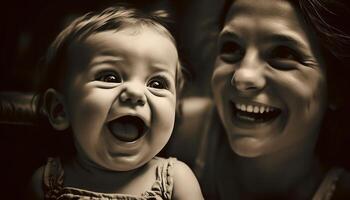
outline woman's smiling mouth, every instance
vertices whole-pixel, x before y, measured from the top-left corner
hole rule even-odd
[[[234,121],[236,121],[242,123],[265,123],[271,121],[275,119],[280,115],[281,111],[281,109],[275,107],[264,105],[260,105],[245,103],[241,103],[231,102],[232,104]]]

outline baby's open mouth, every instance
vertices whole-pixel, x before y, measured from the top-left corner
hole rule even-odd
[[[145,123],[140,117],[134,116],[124,116],[119,118],[118,118],[108,123],[108,127],[110,131],[118,140],[126,142],[132,142],[138,139],[144,135],[148,130],[148,126]]]
[[[257,105],[241,104],[237,103],[233,103],[234,117],[239,120],[245,122],[263,123],[274,119],[277,118],[281,111],[279,108],[267,106]]]

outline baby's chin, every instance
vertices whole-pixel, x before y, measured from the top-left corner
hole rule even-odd
[[[100,168],[108,171],[121,172],[131,171],[141,167],[143,166],[151,160],[154,156],[153,156],[150,158],[141,158],[141,155],[135,155],[133,156],[124,156],[114,157],[103,161],[99,160],[96,162],[95,162]]]

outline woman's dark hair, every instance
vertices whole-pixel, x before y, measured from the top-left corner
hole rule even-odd
[[[349,107],[346,102],[350,100],[350,96],[347,91],[350,85],[347,77],[350,72],[350,39],[347,21],[349,14],[349,7],[343,2],[335,0],[293,0],[292,2],[300,11],[305,21],[315,32],[325,64],[327,72],[328,102],[329,105],[321,126],[318,142],[316,148],[316,152],[324,163],[341,165],[350,169],[350,161],[347,157],[346,153],[348,149],[346,142],[350,142],[350,136],[347,132],[347,122],[346,120]]]

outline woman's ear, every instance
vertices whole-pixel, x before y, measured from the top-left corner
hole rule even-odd
[[[61,131],[67,129],[69,126],[69,120],[67,115],[63,101],[63,96],[58,92],[54,89],[50,88],[45,92],[44,97],[44,107],[45,111],[50,123],[54,129]]]

